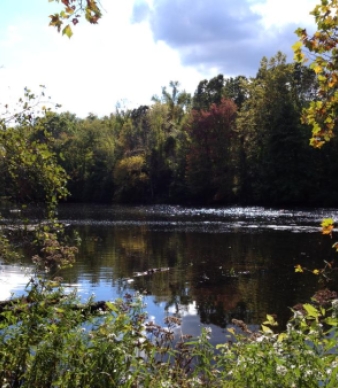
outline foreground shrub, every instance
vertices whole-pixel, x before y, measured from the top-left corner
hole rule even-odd
[[[337,323],[338,299],[333,300],[329,309],[311,304],[304,304],[302,311],[295,311],[284,333],[274,333],[275,319],[269,315],[260,332],[252,333],[244,322],[233,320],[234,326],[229,329],[225,342],[214,347],[209,343],[210,329],[204,328],[199,338],[193,338],[188,335],[177,336],[174,329],[180,326],[180,319],[176,317],[167,317],[165,327],[147,321],[143,308],[142,296],[127,296],[113,302],[95,302],[91,299],[83,305],[73,293],[67,295],[61,287],[55,288],[55,281],[51,282],[41,279],[31,280],[27,296],[7,304],[6,308],[0,315],[0,387],[155,387],[293,387],[338,387]]]
[[[219,375],[226,383],[222,386],[231,387],[327,387],[338,387],[337,324],[336,314],[338,305],[338,300],[334,300],[332,304],[331,315],[327,317],[327,312],[321,307],[316,308],[310,304],[303,305],[304,311],[294,311],[294,316],[287,325],[287,331],[276,335],[268,326],[263,326],[263,332],[257,336],[257,333],[245,336],[239,335],[236,342],[216,346],[222,351],[216,358]],[[270,324],[274,321],[270,318]]]

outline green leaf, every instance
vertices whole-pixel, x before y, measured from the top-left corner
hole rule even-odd
[[[337,318],[327,317],[324,322],[329,325],[332,326],[337,326],[338,322],[338,319]]]
[[[308,304],[304,304],[303,306],[306,311],[308,315],[308,317],[318,318],[320,316],[320,312],[312,305],[307,303]]]
[[[110,311],[117,312],[118,310],[118,309],[114,303],[110,302],[106,302],[106,306],[108,307]]]
[[[228,346],[225,344],[217,344],[216,347],[217,351],[219,349],[225,348]]]

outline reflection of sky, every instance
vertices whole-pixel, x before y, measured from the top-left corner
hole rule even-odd
[[[22,294],[24,289],[28,282],[30,278],[30,273],[28,268],[24,268],[20,266],[10,265],[4,265],[0,264],[0,302],[9,298],[14,294],[14,296]]]
[[[143,299],[145,308],[148,315],[148,320],[165,327],[164,319],[168,316],[176,316],[182,318],[182,325],[173,329],[176,335],[188,334],[194,336],[200,335],[203,327],[210,327],[212,331],[210,342],[214,344],[222,343],[228,340],[227,335],[227,331],[217,326],[210,324],[206,325],[201,323],[197,306],[195,301],[186,305],[178,305],[178,312],[177,306],[173,305],[166,309],[166,302],[156,302],[153,296],[149,295],[144,295]],[[89,279],[81,278],[79,283],[64,283],[66,293],[76,290],[79,296],[84,302],[93,297],[95,301],[113,301],[118,298],[122,298],[126,294],[134,294],[135,290],[128,288],[128,282],[123,282],[117,287],[112,287],[111,280],[103,279],[93,284]],[[0,265],[0,301],[8,299],[11,295],[18,296],[24,294],[24,289],[28,282],[31,276],[29,269],[18,266]]]
[[[80,279],[80,285],[78,285],[78,290],[79,294],[84,301],[93,296],[96,301],[113,301],[119,298],[123,298],[124,295],[128,294],[133,295],[135,294],[135,290],[128,288],[128,283],[126,282],[116,287],[112,287],[111,281],[104,280],[100,280],[94,284],[86,279]],[[163,324],[164,318],[168,315],[166,311],[164,311],[166,303],[165,302],[157,303],[154,300],[153,296],[148,295],[144,295],[143,299],[147,313],[148,313],[148,318],[158,324]]]
[[[107,280],[100,280],[94,284],[87,279],[80,279],[80,284],[71,286],[76,286],[79,294],[84,301],[93,296],[96,301],[112,301],[117,298],[121,298],[126,294],[135,295],[135,290],[128,288],[128,283],[124,282],[118,287],[112,287],[111,281]],[[195,302],[194,302],[184,306],[179,306],[179,317],[182,318],[182,325],[179,331],[184,334],[199,335],[202,327],[212,326],[213,330],[213,337],[221,335],[224,338],[223,330],[217,326],[211,325],[205,325],[201,324],[196,304]],[[166,302],[156,302],[153,296],[144,294],[143,299],[148,316],[148,320],[160,325],[165,326],[164,319],[168,316],[174,315],[177,316],[176,306],[171,306],[166,310]]]

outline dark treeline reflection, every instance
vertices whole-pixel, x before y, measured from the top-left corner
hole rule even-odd
[[[210,232],[208,225],[200,214],[200,226],[194,217],[194,227],[181,227],[192,225],[191,218],[184,220],[172,215],[171,228],[168,228],[170,221],[149,216],[151,208],[140,210],[129,208],[128,219],[122,220],[121,215],[107,220],[107,208],[100,213],[98,208],[94,209],[95,219],[66,220],[72,224],[67,228],[78,232],[82,240],[78,261],[74,267],[63,274],[66,281],[72,284],[85,284],[102,297],[110,297],[133,291],[145,292],[154,303],[162,306],[163,310],[172,312],[183,316],[193,305],[199,316],[200,322],[224,327],[235,317],[253,324],[259,324],[264,320],[266,314],[277,314],[279,321],[283,326],[290,315],[289,308],[299,302],[307,302],[318,287],[317,278],[311,273],[294,273],[294,265],[301,264],[312,268],[321,267],[324,259],[328,259],[336,253],[331,249],[332,241],[319,233],[280,231],[259,228],[248,230],[243,227],[227,232]],[[169,268],[169,270],[152,273],[152,269]],[[130,212],[134,212],[134,218],[130,219]],[[65,215],[61,212],[61,219]],[[75,216],[80,215],[75,211]]]

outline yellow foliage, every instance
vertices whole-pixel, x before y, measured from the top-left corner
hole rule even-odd
[[[336,112],[338,108],[338,96],[336,93],[338,73],[338,58],[335,54],[336,47],[338,46],[338,0],[321,0],[311,13],[315,17],[315,21],[317,25],[317,30],[312,36],[308,35],[307,30],[300,28],[295,31],[300,40],[293,45],[294,59],[300,63],[304,63],[306,59],[303,51],[307,52],[308,57],[314,58],[310,66],[317,75],[318,85],[318,95],[321,96],[321,100],[315,103],[310,103],[309,107],[303,109],[303,113],[302,122],[312,125],[312,138],[309,144],[317,148],[321,148],[324,143],[329,141],[333,138],[334,125],[328,124],[328,118],[335,122],[336,118]]]
[[[324,219],[321,224],[322,228],[322,232],[323,234],[327,234],[331,235],[334,227],[334,222],[332,218],[326,218],[328,219]]]
[[[126,157],[119,161],[116,166],[114,172],[114,178],[118,186],[126,188],[132,188],[138,185],[148,181],[148,176],[145,170],[146,165],[145,160],[145,156],[141,155],[132,156]]]
[[[114,178],[119,181],[129,177],[134,173],[141,173],[142,169],[144,165],[144,158],[141,156],[130,156],[132,157],[127,157],[120,160],[115,168],[114,173]]]

